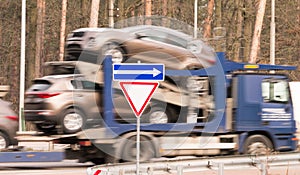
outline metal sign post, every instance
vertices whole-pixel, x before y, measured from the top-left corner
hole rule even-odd
[[[24,112],[23,114],[24,107],[24,103],[25,85],[25,50],[26,44],[25,46],[26,34],[26,0],[22,0],[22,10],[21,29],[21,47],[20,66],[20,85],[19,104],[19,132],[25,131],[24,130],[25,125],[24,118]]]
[[[136,174],[139,175],[140,169],[140,164],[139,166],[140,160],[140,117],[137,117],[137,132],[136,147]]]

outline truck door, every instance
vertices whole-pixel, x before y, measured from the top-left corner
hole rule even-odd
[[[293,108],[294,120],[295,118],[297,129],[297,133],[299,136],[300,132],[300,107],[299,109],[300,103],[300,82],[298,81],[292,81],[294,82],[289,82],[290,91],[292,100]]]
[[[263,99],[262,108],[261,118],[263,122],[263,123],[267,124],[272,121],[290,121],[292,118],[292,107],[290,102],[290,98],[287,79],[269,78],[262,80],[262,95]]]

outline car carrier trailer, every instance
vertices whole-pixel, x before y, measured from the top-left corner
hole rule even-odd
[[[177,106],[184,111],[175,123],[154,124],[146,123],[141,123],[141,161],[148,160],[152,158],[164,156],[195,155],[215,155],[236,153],[247,154],[266,154],[270,151],[292,151],[296,149],[297,143],[295,121],[293,115],[293,108],[289,94],[288,77],[282,73],[274,73],[271,71],[285,71],[296,70],[294,66],[239,63],[227,60],[224,53],[217,53],[217,63],[213,66],[197,70],[166,70],[166,76],[173,77],[182,77],[193,80],[194,88],[192,94],[181,93],[183,99],[189,99],[185,106]],[[76,139],[72,141],[76,146],[67,150],[68,155],[78,155],[82,161],[92,161],[96,163],[123,161],[135,161],[136,155],[136,125],[132,123],[120,123],[116,121],[113,111],[114,106],[112,100],[114,84],[112,77],[112,64],[109,55],[104,64],[104,92],[105,110],[101,127],[87,129],[77,134]],[[210,98],[213,102],[213,107],[200,109],[204,100]]]
[[[180,93],[180,102],[173,102],[168,97],[162,98],[168,102],[166,109],[170,106],[179,108],[181,112],[177,117],[177,122],[159,123],[141,123],[141,151],[140,161],[144,161],[152,158],[166,156],[195,155],[199,156],[206,155],[220,155],[236,153],[247,154],[266,154],[270,151],[292,151],[296,149],[297,143],[295,121],[293,115],[293,108],[289,94],[288,77],[282,73],[274,73],[270,71],[285,71],[296,70],[295,66],[238,63],[227,60],[224,53],[217,53],[217,62],[214,66],[196,70],[166,70],[166,76],[187,79],[192,82],[191,89],[185,90],[173,88],[167,88],[167,93],[161,89],[156,92],[166,96],[171,93]],[[113,100],[113,96],[115,85],[112,78],[112,62],[109,54],[104,61],[104,67],[98,71],[103,71],[104,89],[104,111],[101,126],[85,129],[81,132],[70,135],[45,136],[50,143],[69,144],[68,148],[63,153],[66,159],[78,159],[82,162],[91,161],[97,164],[106,162],[129,161],[136,161],[136,123],[121,123],[115,120]],[[36,140],[43,139],[38,136],[27,137],[21,136],[20,140],[22,144],[27,144]],[[100,81],[94,78],[99,76],[89,71],[87,78]],[[159,100],[159,98],[154,95],[154,100]],[[87,71],[87,67],[81,69]]]
[[[35,132],[29,131],[31,132],[21,132],[17,133],[18,146],[9,147],[9,148],[1,150],[0,153],[0,163],[13,162],[59,162],[65,159],[65,150],[60,148],[56,149],[54,145],[57,139],[59,138],[63,138],[63,136],[53,136],[51,137],[43,135],[39,135]]]

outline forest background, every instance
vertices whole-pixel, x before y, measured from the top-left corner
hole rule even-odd
[[[240,62],[247,62],[249,59],[253,34],[259,1],[257,0],[198,0],[198,36],[213,46],[216,51],[225,51],[229,59]],[[36,69],[37,64],[42,64],[48,61],[59,61],[59,51],[62,14],[62,0],[27,0],[26,5],[26,77],[26,89],[31,85],[31,80],[40,76],[43,74],[43,68]],[[19,98],[21,35],[21,0],[0,0],[0,85],[10,85],[10,90],[8,94],[4,99],[10,101],[14,104],[14,108],[17,109]],[[275,10],[276,32],[276,64],[299,65],[300,51],[300,0],[276,0]],[[175,19],[192,26],[194,25],[194,0],[114,0],[114,22],[122,21],[132,17],[142,17],[147,13],[159,17]],[[88,27],[90,19],[92,0],[68,0],[67,4],[66,23],[66,35],[76,28]],[[271,0],[267,0],[261,33],[258,55],[255,63],[270,63],[270,32],[271,10]],[[98,22],[98,27],[109,27],[109,0],[100,0]],[[300,80],[299,67],[298,70],[289,73],[292,80]],[[136,24],[145,24],[148,18],[140,18],[143,20],[135,21]],[[164,23],[164,27],[175,27],[167,23]]]

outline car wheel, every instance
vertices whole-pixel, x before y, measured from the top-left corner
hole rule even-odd
[[[7,135],[5,133],[1,132],[0,133],[0,150],[6,148],[9,144],[9,139]]]
[[[147,138],[149,137],[141,136],[140,139],[140,161],[145,161],[150,160],[150,159],[155,157],[155,150],[152,141]],[[123,148],[121,159],[126,162],[127,161],[132,162],[136,161],[136,152],[137,154],[136,145],[136,136],[131,136],[133,137],[128,138]]]
[[[169,123],[174,122],[174,118],[176,115],[175,109],[171,108],[173,107],[168,107],[168,106],[165,108],[159,106],[156,106],[152,107],[150,112],[145,117],[147,122],[154,124],[156,124]]]
[[[61,122],[64,134],[65,133],[75,133],[79,131],[80,131],[84,124],[84,116],[80,110],[75,109],[71,108],[73,109],[69,109],[64,112],[62,118],[62,122]]]
[[[112,62],[115,63],[120,63],[125,61],[125,53],[124,51],[118,44],[114,43],[108,43],[103,46],[104,51],[104,55],[112,55]]]
[[[265,155],[269,153],[269,152],[273,150],[273,145],[271,141],[266,136],[260,135],[252,135],[247,138],[244,145],[244,154],[259,155]]]

